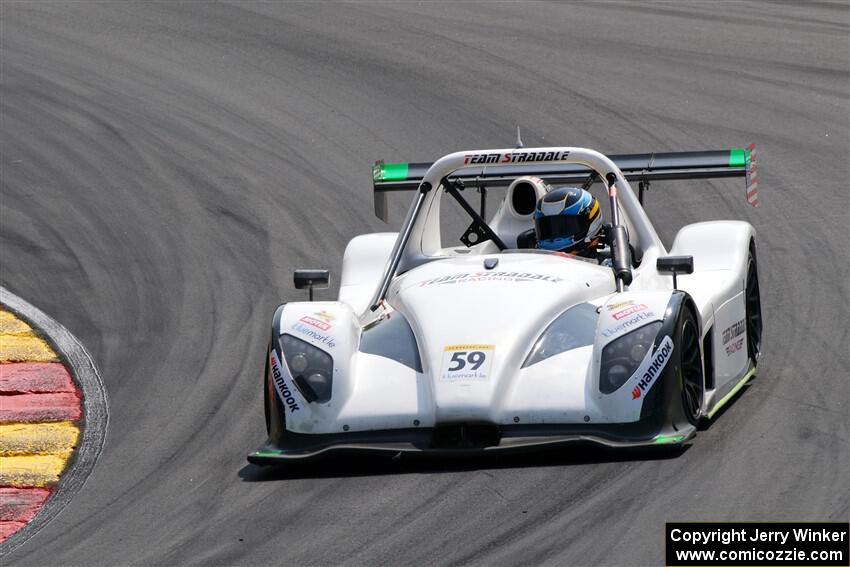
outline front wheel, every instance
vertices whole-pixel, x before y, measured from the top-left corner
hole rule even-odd
[[[697,322],[691,310],[685,307],[682,312],[677,329],[677,344],[679,352],[679,374],[683,412],[688,421],[695,426],[700,419],[704,394],[704,376],[700,344],[700,337]]]

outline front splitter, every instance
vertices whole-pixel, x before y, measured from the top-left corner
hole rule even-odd
[[[683,445],[695,436],[696,428],[692,426],[650,433],[633,429],[636,424],[613,424],[597,426],[577,425],[519,425],[501,426],[499,442],[485,446],[438,446],[434,444],[434,428],[425,428],[311,435],[287,433],[287,446],[278,446],[268,443],[247,456],[249,463],[260,465],[271,465],[283,462],[307,461],[331,455],[351,453],[392,454],[414,454],[437,457],[471,457],[495,454],[527,452],[574,444],[593,444],[614,449],[634,447],[669,446]]]

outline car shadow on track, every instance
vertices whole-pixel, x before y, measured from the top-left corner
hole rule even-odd
[[[608,463],[675,459],[687,451],[690,445],[675,447],[610,449],[591,445],[586,446],[577,444],[568,449],[541,450],[536,452],[505,455],[490,455],[471,457],[430,457],[426,455],[397,455],[393,457],[363,454],[333,455],[307,462],[294,462],[268,466],[246,465],[237,474],[244,482],[260,482],[290,480],[309,478],[337,478],[386,475],[447,473],[477,470],[540,467],[558,467]]]

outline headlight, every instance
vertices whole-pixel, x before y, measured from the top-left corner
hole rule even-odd
[[[314,402],[324,403],[330,401],[332,388],[333,360],[330,355],[306,342],[288,334],[283,334],[280,339],[284,359],[296,385],[308,402]]]
[[[601,359],[600,378],[600,391],[604,394],[611,394],[622,386],[635,371],[650,350],[662,324],[658,321],[643,326],[609,343],[603,350]]]
[[[555,319],[540,336],[523,364],[522,369],[553,356],[569,350],[593,344],[598,315],[596,307],[587,303],[583,303],[570,308]]]

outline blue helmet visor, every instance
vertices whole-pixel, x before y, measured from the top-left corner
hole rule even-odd
[[[535,224],[536,234],[538,241],[569,238],[573,241],[579,241],[586,237],[591,224],[590,219],[583,215],[563,215],[543,216],[534,219]]]

